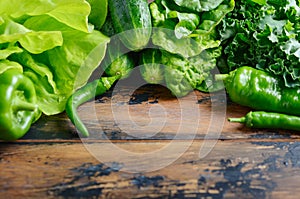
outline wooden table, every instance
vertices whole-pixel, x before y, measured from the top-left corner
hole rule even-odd
[[[111,91],[82,106],[77,110],[92,134],[89,138],[80,138],[65,113],[53,116],[42,116],[38,122],[34,124],[28,134],[16,142],[0,142],[0,198],[162,198],[298,198],[300,186],[300,138],[297,132],[265,129],[249,129],[240,124],[227,122],[227,117],[241,117],[250,110],[235,104],[227,100],[223,101],[224,93],[205,94],[198,92],[194,92],[183,98],[178,99],[172,96],[169,91],[160,86],[147,86],[138,89],[132,94],[130,88]],[[219,104],[216,110],[222,117],[212,119],[212,109]],[[217,132],[221,124],[221,131]],[[225,111],[223,116],[222,106]],[[196,117],[191,115],[196,112]]]

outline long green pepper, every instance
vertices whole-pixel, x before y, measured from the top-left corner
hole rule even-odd
[[[110,89],[114,82],[120,78],[120,76],[115,76],[111,77],[102,77],[87,84],[75,92],[68,100],[66,106],[66,112],[68,116],[72,123],[76,126],[77,130],[81,133],[82,136],[86,137],[90,136],[88,130],[80,118],[77,112],[77,108],[84,103],[94,98],[95,96],[100,95],[104,93],[108,90]]]
[[[261,128],[278,129],[295,130],[299,131],[300,129],[300,117],[296,116],[278,113],[271,112],[257,111],[253,112],[251,111],[243,117],[239,118],[229,118],[228,120],[231,122],[235,122],[244,123],[247,127],[252,128]]]
[[[236,103],[241,105],[250,107],[257,110],[263,111],[267,111],[280,113],[284,113],[294,115],[300,115],[300,88],[289,88],[284,86],[284,82],[280,79],[264,71],[258,70],[254,68],[245,66],[236,69],[228,74],[217,74],[215,77],[216,80],[224,80],[224,84],[228,94],[231,100]]]

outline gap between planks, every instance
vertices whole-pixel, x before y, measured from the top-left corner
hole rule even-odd
[[[255,142],[300,142],[300,138],[262,138],[236,138],[234,139],[193,139],[193,142],[202,142],[205,140],[216,140],[222,142],[244,142],[248,143]],[[176,142],[182,142],[189,141],[189,139],[183,139],[177,140],[167,139],[161,140],[163,139],[139,139],[117,140],[99,140],[87,139],[89,140],[84,140],[84,143],[166,143],[171,141]],[[83,141],[79,139],[62,140],[52,139],[43,140],[29,139],[25,139],[27,140],[8,141],[0,141],[0,143],[7,144],[49,144],[54,143],[52,144],[59,143],[71,144],[74,143],[83,143]]]

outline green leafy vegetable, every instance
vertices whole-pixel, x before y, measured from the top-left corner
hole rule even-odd
[[[0,60],[0,74],[4,73],[6,70],[10,69],[14,69],[16,71],[22,72],[23,70],[22,64],[21,66],[19,63],[7,60]]]
[[[22,0],[4,0],[0,2],[0,16],[9,16],[16,21],[21,22],[33,16],[40,16],[47,15],[56,20],[70,27],[84,32],[88,32],[88,27],[87,23],[88,19],[91,9],[90,5],[84,0],[43,0],[45,1],[37,0],[32,0],[28,1]]]
[[[215,1],[209,0],[192,0],[188,1],[184,0],[174,0],[176,4],[182,7],[184,7],[198,12],[207,11],[214,9],[221,4],[223,0],[213,0]]]
[[[88,18],[89,22],[95,25],[95,29],[99,30],[105,22],[108,12],[108,4],[107,0],[87,0],[87,1],[91,6],[91,12]]]
[[[237,2],[235,9],[224,18],[222,25],[219,30],[222,37],[225,50],[224,50],[229,70],[233,70],[238,67],[246,65],[272,73],[283,79],[286,87],[293,87],[300,86],[300,70],[299,66],[300,56],[300,12],[299,1],[291,0],[282,1],[268,0],[255,1],[243,0]]]
[[[197,11],[192,11],[187,8],[178,6],[174,1],[156,0],[149,5],[153,20],[153,25],[158,28],[153,30],[152,40],[154,44],[161,47],[169,52],[176,54],[179,54],[184,57],[191,57],[199,54],[204,50],[211,48],[215,48],[219,46],[221,42],[215,27],[219,24],[226,14],[232,11],[234,7],[234,0],[227,0],[214,2],[214,6],[209,6],[209,4],[205,5],[205,10]],[[182,1],[177,1],[178,5],[187,4]]]
[[[162,56],[162,62],[165,66],[165,79],[167,87],[170,89],[175,96],[180,97],[184,96],[194,89],[199,89],[203,90],[203,83],[205,83],[206,79],[210,78],[211,72],[216,67],[217,63],[217,59],[221,54],[221,48],[217,48],[215,49],[209,49],[196,56],[187,58],[181,57],[181,56],[169,53],[170,52],[163,51]]]
[[[86,0],[56,0],[46,1],[34,0],[30,1],[20,0],[14,0],[8,1],[0,1],[0,65],[8,64],[7,67],[22,68],[24,74],[30,78],[34,83],[38,100],[39,109],[46,115],[56,114],[64,111],[66,102],[69,96],[77,89],[86,84],[92,73],[99,65],[105,55],[107,42],[109,42],[109,38],[100,32],[96,30],[88,22],[91,6]],[[98,13],[99,20],[106,18],[106,12]]]

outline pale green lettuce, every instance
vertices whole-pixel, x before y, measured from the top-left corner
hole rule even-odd
[[[84,32],[88,32],[88,24],[87,26],[88,19],[91,9],[90,5],[86,1],[82,0],[29,0],[31,1],[23,0],[2,0],[0,3],[0,16],[5,15],[9,16],[19,22],[24,20],[33,16],[40,16],[47,15],[66,25],[70,27]]]
[[[52,115],[64,111],[66,102],[70,95],[77,89],[86,84],[94,70],[98,67],[104,56],[106,51],[106,46],[110,39],[99,31],[95,30],[93,25],[89,24],[88,18],[91,11],[91,6],[86,0],[33,0],[29,1],[23,0],[2,0],[0,3],[0,72],[12,67],[20,70],[34,82],[38,99],[38,104],[41,111],[47,115]],[[107,17],[105,12],[98,15],[99,19]]]

